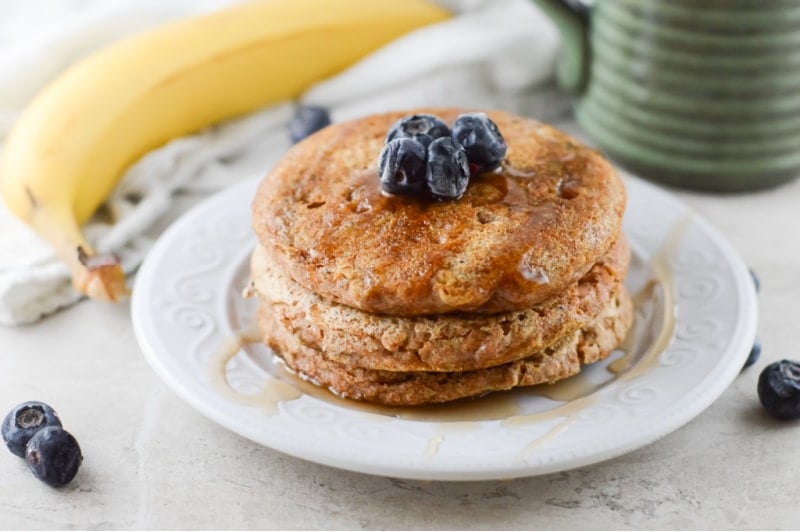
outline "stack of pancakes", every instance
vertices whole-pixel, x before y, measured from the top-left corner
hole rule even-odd
[[[622,341],[632,321],[632,303],[623,285],[631,253],[621,231],[626,192],[620,179],[603,156],[555,129],[532,120],[501,112],[489,112],[508,144],[507,157],[499,171],[471,178],[467,192],[457,201],[381,195],[377,164],[387,130],[408,112],[377,115],[328,127],[295,146],[262,182],[253,203],[254,229],[260,241],[251,262],[252,285],[260,300],[258,319],[267,345],[298,375],[343,397],[391,405],[415,405],[448,401],[516,387],[553,382],[579,373],[581,366],[607,357]],[[450,124],[463,110],[439,109],[415,111],[434,114]]]

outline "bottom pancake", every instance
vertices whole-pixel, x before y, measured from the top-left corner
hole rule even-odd
[[[578,374],[581,365],[595,362],[608,356],[623,340],[633,320],[633,309],[630,297],[624,287],[620,287],[612,299],[594,320],[549,348],[513,362],[478,370],[455,372],[397,372],[365,369],[360,367],[345,365],[327,358],[323,352],[306,345],[277,319],[267,303],[262,300],[259,309],[259,320],[265,343],[281,357],[288,367],[305,379],[319,386],[326,387],[341,397],[395,406],[409,406],[445,402],[518,387],[554,382]]]

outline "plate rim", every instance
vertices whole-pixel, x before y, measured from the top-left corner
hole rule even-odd
[[[182,215],[165,230],[151,249],[136,276],[131,304],[131,314],[135,336],[148,363],[164,382],[182,399],[207,418],[229,430],[261,445],[298,458],[337,468],[369,474],[420,480],[468,481],[506,479],[547,474],[604,462],[648,445],[673,432],[693,419],[715,402],[730,385],[739,373],[750,348],[749,342],[755,338],[757,322],[757,296],[747,268],[729,241],[710,223],[684,203],[660,187],[637,178],[625,175],[626,185],[643,188],[691,217],[691,222],[699,227],[716,245],[734,274],[738,297],[745,311],[738,313],[735,334],[724,354],[732,359],[719,372],[718,365],[700,381],[704,386],[697,385],[670,410],[671,415],[661,417],[656,425],[642,435],[626,439],[598,451],[548,464],[512,463],[506,467],[494,468],[476,467],[467,471],[457,463],[450,465],[446,462],[426,463],[421,469],[391,462],[378,464],[297,445],[293,442],[265,438],[255,424],[243,426],[206,401],[176,375],[158,352],[147,330],[146,321],[138,310],[143,308],[147,290],[141,288],[152,282],[157,274],[158,259],[166,250],[171,239],[182,232],[190,220],[218,203],[224,203],[255,190],[260,178],[247,179],[203,200]]]

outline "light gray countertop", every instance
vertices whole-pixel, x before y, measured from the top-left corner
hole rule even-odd
[[[800,185],[800,181],[769,191],[728,197],[682,192],[675,193],[725,234],[761,280],[759,332],[764,351],[757,365],[745,371],[711,407],[685,426],[650,446],[608,462],[563,473],[510,481],[453,483],[398,480],[341,471],[296,459],[248,441],[207,420],[177,397],[146,364],[133,335],[129,307],[83,302],[34,326],[0,329],[0,414],[24,400],[37,399],[52,404],[82,445],[85,460],[77,478],[64,490],[49,489],[27,472],[24,462],[9,453],[0,453],[0,528],[333,528],[481,528],[796,528],[800,522],[800,425],[774,422],[762,412],[755,390],[759,371],[775,359],[800,357],[796,338],[800,292]]]

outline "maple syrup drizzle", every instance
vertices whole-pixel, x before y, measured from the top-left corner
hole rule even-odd
[[[662,248],[651,260],[652,277],[633,297],[636,314],[629,334],[619,349],[624,354],[609,363],[607,369],[614,377],[602,383],[592,382],[582,373],[554,384],[546,384],[442,404],[417,407],[390,407],[346,399],[302,379],[280,363],[274,363],[273,372],[257,394],[242,394],[231,388],[226,375],[226,365],[249,343],[260,343],[263,339],[258,331],[244,331],[226,340],[210,360],[210,374],[212,385],[225,397],[249,406],[258,406],[270,415],[276,413],[279,402],[294,400],[306,395],[384,420],[401,419],[436,423],[434,434],[428,442],[425,452],[426,457],[434,457],[449,434],[477,429],[485,421],[500,420],[500,425],[509,428],[559,420],[542,435],[532,440],[518,454],[515,460],[524,461],[541,446],[555,439],[577,420],[581,412],[596,402],[599,390],[613,380],[630,380],[642,375],[657,364],[660,354],[669,346],[676,325],[674,287],[671,271],[671,261],[691,218],[687,217],[675,225]],[[546,411],[524,414],[519,401],[530,395],[546,397],[564,404]]]
[[[620,349],[624,354],[607,365],[607,370],[615,374],[614,378],[601,384],[593,383],[584,377],[582,373],[554,384],[536,386],[531,390],[556,401],[564,401],[562,405],[546,412],[510,417],[501,423],[506,426],[518,426],[563,418],[542,435],[531,441],[515,458],[519,461],[523,461],[538,448],[556,438],[578,419],[581,412],[596,402],[598,397],[597,391],[613,380],[628,381],[643,375],[657,364],[661,354],[668,348],[673,337],[676,325],[674,280],[671,273],[671,263],[691,219],[690,215],[675,224],[669,234],[665,243],[651,261],[652,278],[633,296],[635,313],[634,322]]]
[[[275,415],[278,411],[278,406],[281,402],[294,400],[301,397],[302,393],[299,389],[284,381],[272,377],[266,378],[259,391],[254,394],[245,394],[234,390],[227,378],[227,365],[235,356],[241,352],[245,344],[261,342],[261,334],[253,329],[237,333],[230,337],[225,339],[210,359],[209,365],[210,369],[209,375],[211,384],[223,397],[244,405],[258,407],[267,415]]]

